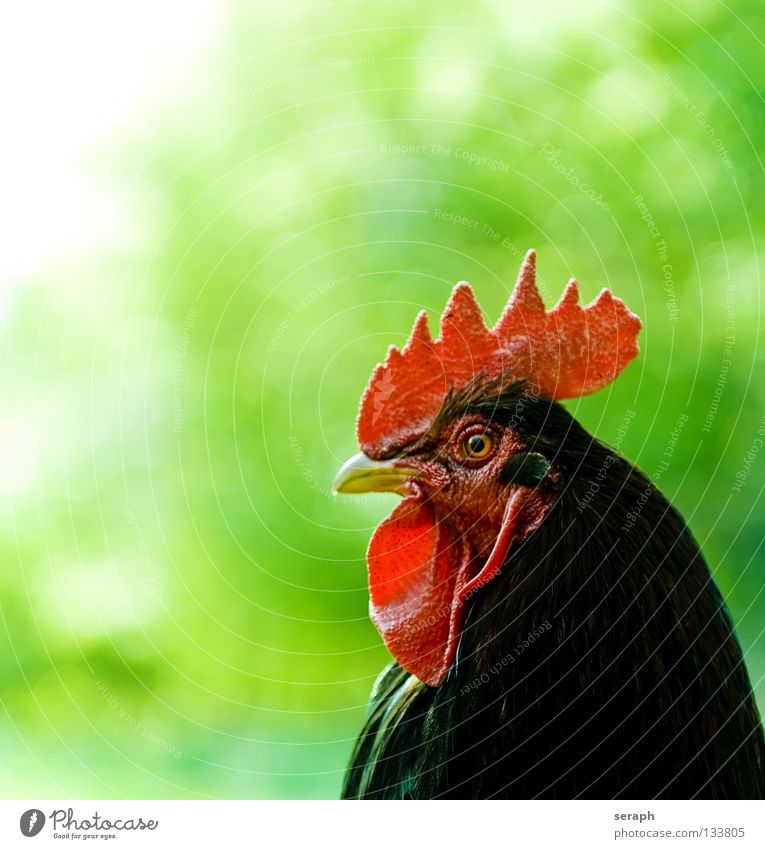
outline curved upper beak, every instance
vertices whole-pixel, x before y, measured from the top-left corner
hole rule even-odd
[[[397,465],[395,460],[383,461],[372,460],[362,453],[358,453],[352,457],[342,465],[335,478],[333,485],[334,494],[342,493],[393,492],[403,495],[408,493],[403,485],[409,480],[420,474],[419,470],[401,465]]]

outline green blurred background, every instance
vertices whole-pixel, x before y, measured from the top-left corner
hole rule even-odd
[[[759,343],[763,205],[765,11],[753,3],[698,0],[684,6],[591,0],[579,5],[539,2],[256,4],[138,4],[121,12],[91,3],[27,10],[3,37],[6,126],[3,157],[2,418],[0,505],[0,791],[10,797],[335,797],[373,679],[388,656],[368,618],[364,546],[392,499],[331,497],[334,470],[353,450],[358,395],[389,343],[402,343],[420,306],[437,316],[454,281],[470,280],[490,321],[498,317],[526,248],[539,251],[540,286],[550,306],[575,273],[587,301],[607,284],[645,319],[641,356],[614,385],[570,406],[586,426],[642,465],[683,511],[709,560],[736,620],[760,704],[765,707],[765,617],[762,490],[763,354]]]

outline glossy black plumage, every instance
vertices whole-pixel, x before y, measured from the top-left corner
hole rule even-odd
[[[728,612],[701,554],[683,519],[640,470],[587,433],[560,404],[526,395],[521,383],[489,397],[473,392],[461,407],[450,398],[455,416],[468,409],[512,426],[531,452],[542,455],[563,480],[561,494],[540,528],[512,551],[501,573],[470,599],[456,661],[438,689],[424,685],[393,663],[378,678],[343,787],[344,798],[765,798],[765,743],[749,680]],[[541,462],[528,464],[538,475]]]

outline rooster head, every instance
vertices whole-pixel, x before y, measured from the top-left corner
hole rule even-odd
[[[455,659],[466,606],[472,596],[498,574],[511,551],[540,526],[566,481],[555,463],[555,448],[536,446],[522,426],[526,408],[542,397],[552,401],[591,393],[613,381],[638,352],[639,319],[605,288],[589,306],[578,305],[578,283],[571,279],[557,305],[547,313],[535,283],[535,252],[527,253],[510,300],[494,329],[486,326],[470,285],[461,282],[454,288],[441,319],[440,337],[432,340],[425,311],[420,313],[404,349],[390,348],[385,361],[374,370],[361,402],[356,429],[361,452],[342,466],[335,480],[335,490],[347,493],[391,491],[404,498],[374,532],[367,551],[371,617],[398,664],[427,684],[438,687]]]

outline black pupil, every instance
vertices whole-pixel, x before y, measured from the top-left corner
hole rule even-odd
[[[479,454],[483,452],[485,448],[485,438],[481,435],[474,435],[468,438],[468,449],[471,454]]]

